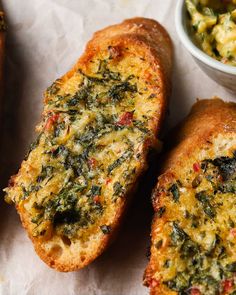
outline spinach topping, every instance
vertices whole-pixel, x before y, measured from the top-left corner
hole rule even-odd
[[[120,197],[122,197],[124,195],[125,189],[120,183],[121,182],[115,182],[113,186],[113,196]]]
[[[137,92],[137,86],[131,84],[127,81],[124,82],[120,83],[112,86],[109,90],[108,92],[108,96],[112,99],[113,102],[117,102],[122,100],[124,97],[126,92]]]
[[[34,223],[38,225],[41,223],[43,217],[43,213],[39,213],[41,214],[38,214],[31,218],[31,222]]]
[[[176,275],[170,280],[163,282],[168,288],[181,294],[191,294],[192,287],[198,287],[202,294],[212,295],[221,294],[224,290],[224,281],[233,280],[234,273],[236,273],[236,262],[231,262],[226,265],[226,260],[229,256],[228,249],[219,226],[215,231],[215,236],[210,244],[205,244],[202,246],[200,242],[196,242],[188,234],[185,229],[180,227],[179,221],[175,221],[171,222],[172,230],[170,235],[171,241],[170,246],[176,250],[185,267],[184,271],[177,271]],[[199,229],[199,235],[204,239],[207,235],[207,231],[201,229],[201,224],[213,224],[216,222],[217,208],[223,205],[223,201],[217,201],[219,196],[215,194],[223,194],[231,193],[233,198],[236,191],[236,168],[235,151],[232,157],[220,157],[213,160],[209,159],[202,161],[201,166],[202,170],[202,174],[195,177],[193,181],[191,180],[190,185],[194,188],[198,188],[195,197],[204,213],[204,217],[190,213],[186,208],[182,215],[187,221],[189,226]],[[178,185],[173,184],[168,190],[172,193],[173,199],[179,201]],[[231,236],[231,229],[235,229],[235,223],[229,215],[225,221],[227,227]],[[211,187],[206,190],[201,190],[200,188],[204,178],[211,183]],[[232,288],[228,293],[234,295],[236,287],[234,282]],[[156,214],[162,216],[163,207],[162,206]],[[161,242],[158,240],[156,246],[161,246]],[[227,243],[232,243],[233,247],[235,242],[227,241]],[[219,197],[224,199],[223,195]],[[164,261],[163,268],[166,265]]]
[[[65,122],[60,122],[62,123],[57,124],[54,129],[54,137],[59,137],[62,130],[65,130]]]
[[[190,294],[189,291],[191,291],[190,286],[196,286],[200,285],[204,286],[205,292],[204,294],[215,295],[219,294],[220,284],[220,282],[216,280],[213,276],[210,275],[205,271],[200,272],[194,276],[189,273],[186,271],[182,272],[178,272],[174,279],[166,282],[165,283],[169,288],[175,291],[179,291],[180,293],[178,294]]]
[[[93,127],[94,126],[88,126],[83,134],[82,134],[75,139],[84,147],[87,147],[91,145],[95,139],[96,138],[98,137],[98,129]]]
[[[146,134],[150,132],[149,131],[148,128],[145,127],[145,123],[143,121],[137,120],[133,120],[133,125],[138,129],[145,134],[146,132]]]
[[[97,196],[101,195],[101,186],[94,185],[91,187],[91,191],[89,192],[91,192],[91,196],[95,196],[99,195]]]
[[[236,262],[233,262],[233,263],[226,265],[226,270],[230,272],[236,272]]]
[[[173,246],[178,247],[181,259],[185,261],[186,266],[185,270],[181,272],[177,272],[176,276],[172,279],[164,282],[171,290],[177,291],[181,294],[189,294],[188,291],[191,286],[196,286],[203,285],[206,291],[204,294],[219,294],[213,292],[218,292],[220,286],[220,280],[226,278],[231,275],[227,272],[234,269],[234,265],[225,268],[219,263],[220,259],[224,257],[225,250],[221,243],[221,239],[216,235],[215,239],[210,248],[207,250],[202,249],[199,244],[192,240],[188,234],[180,228],[176,221],[174,222],[171,236]],[[219,280],[217,280],[210,275],[211,271],[211,267],[215,267],[222,275],[221,279]],[[211,263],[208,267],[206,263],[210,256],[212,260]],[[213,265],[217,264],[217,266]]]
[[[82,153],[78,155],[71,152],[67,154],[67,155],[64,160],[64,166],[66,170],[71,169],[73,170],[74,174],[74,175],[78,176],[83,175],[87,175],[89,170],[87,162],[88,158],[88,154],[89,150],[85,149]]]
[[[80,103],[87,103],[87,99],[89,101],[92,99],[91,95],[92,87],[90,84],[88,78],[86,81],[86,78],[81,86],[81,87],[74,95],[74,96],[67,101],[67,106],[71,107],[75,107],[76,106]]]
[[[111,231],[111,227],[106,225],[102,225],[101,227],[100,225],[101,231],[102,229],[103,234],[109,234]]]
[[[123,163],[132,156],[133,152],[134,151],[128,150],[127,151],[123,153],[121,157],[117,159],[111,164],[109,165],[107,171],[108,169],[108,174],[111,174],[112,171],[118,167],[121,166],[122,162]]]
[[[234,157],[233,158],[225,157],[221,157],[214,160],[213,159],[213,163],[217,168],[218,166],[221,175],[224,181],[226,181],[233,178],[235,176],[236,172],[236,153],[234,153]]]
[[[41,172],[37,178],[37,182],[41,182],[47,178],[52,177],[52,174],[54,170],[54,167],[50,166],[43,166]]]
[[[126,148],[117,159],[107,165],[98,160],[93,169],[91,169],[91,160],[96,153],[102,151],[103,145],[99,143],[99,139],[112,132],[121,132],[125,129],[141,135],[137,138],[138,144],[145,141],[149,132],[147,128],[149,117],[145,116],[135,120],[132,125],[118,124],[122,114],[126,112],[134,113],[134,97],[138,92],[137,81],[138,77],[132,75],[123,77],[119,72],[113,71],[109,68],[110,59],[100,60],[98,68],[93,75],[86,75],[80,68],[76,74],[81,77],[78,87],[72,92],[62,87],[64,82],[58,79],[47,89],[46,98],[46,114],[50,113],[60,115],[60,120],[53,122],[53,128],[42,132],[31,149],[36,148],[40,144],[44,149],[43,157],[48,160],[47,165],[42,166],[40,173],[36,178],[39,191],[43,185],[47,185],[48,181],[60,173],[64,176],[62,187],[56,195],[52,192],[37,204],[36,213],[32,215],[32,220],[37,226],[46,220],[50,220],[54,228],[59,234],[74,238],[78,230],[96,222],[105,209],[107,200],[98,197],[102,195],[102,186],[100,186],[99,173],[106,174],[104,177],[111,175],[117,171],[119,167],[124,166],[117,180],[113,185],[112,201],[116,201],[118,197],[123,197],[129,187],[135,180],[135,167],[130,167],[129,163],[133,158],[135,141],[128,136],[122,135]],[[88,124],[80,129],[76,125],[88,114]],[[27,198],[34,188],[22,188],[23,198]],[[110,231],[110,227],[105,225],[100,228],[105,234]],[[63,138],[65,134],[69,135],[69,140]],[[127,180],[123,186],[124,180]],[[129,95],[129,99],[125,100]]]
[[[229,181],[235,178],[236,176],[236,151],[234,151],[233,156],[234,157],[220,157],[213,160],[209,159],[204,160],[202,164],[203,166],[204,164],[204,173],[205,173],[207,169],[209,164],[211,164],[218,168],[219,172],[222,177],[222,179],[225,183],[225,181]],[[207,175],[206,177],[208,177],[210,182],[212,177],[211,175]]]
[[[181,292],[180,294],[184,294],[183,291],[188,289],[189,285],[189,276],[184,272],[180,272],[182,273],[177,273],[177,274],[174,279],[164,282],[170,290]]]
[[[62,155],[65,157],[69,154],[69,150],[63,145],[58,146],[55,150],[54,150],[49,153],[51,153],[53,158],[56,158]]]
[[[172,246],[178,247],[181,259],[185,260],[186,265],[186,269],[182,272],[178,272],[175,277],[171,280],[164,282],[170,289],[176,291],[183,292],[179,294],[188,294],[188,289],[192,286],[204,285],[205,289],[209,292],[205,294],[218,294],[216,293],[210,293],[214,291],[219,290],[220,282],[214,278],[210,274],[211,264],[207,270],[204,261],[207,261],[208,257],[215,256],[214,260],[212,261],[212,265],[221,258],[222,258],[225,252],[224,248],[221,244],[221,239],[217,235],[211,247],[206,251],[201,248],[199,244],[192,240],[188,234],[179,226],[177,222],[173,222],[172,229],[171,238],[172,242]],[[217,265],[219,271],[224,273],[224,277],[228,277],[227,272],[230,271],[234,271],[236,264],[232,264],[224,269],[222,265]]]
[[[216,212],[214,207],[212,206],[210,202],[211,198],[206,192],[207,191],[201,191],[195,195],[196,199],[201,203],[203,210],[207,216],[211,218],[212,219],[216,216]]]
[[[79,210],[76,210],[77,196],[73,193],[68,191],[68,189],[65,189],[52,200],[51,200],[46,204],[44,215],[45,213],[45,219],[53,220],[54,224],[63,223],[73,223],[79,221],[80,217],[80,213]]]
[[[175,182],[169,189],[170,192],[172,193],[173,199],[175,202],[179,201],[180,194],[178,186]]]
[[[236,192],[236,179],[231,179],[233,180],[230,180],[224,183],[219,183],[218,188],[217,188],[219,192],[224,193],[231,193],[235,194]]]
[[[156,215],[158,218],[161,218],[166,211],[166,207],[164,206],[162,207],[161,207],[157,210]]]
[[[95,204],[92,200],[88,199],[89,209],[82,207],[78,206],[78,193],[82,189],[80,185],[71,185],[63,189],[58,195],[51,199],[45,204],[43,212],[43,216],[45,220],[52,220],[54,227],[61,227],[62,233],[70,238],[75,235],[76,231],[79,227],[85,227],[89,224],[94,222],[95,215],[100,215],[103,211],[103,207],[99,204]]]
[[[102,82],[111,80],[120,81],[121,79],[121,77],[119,72],[114,72],[110,70],[109,71],[108,64],[107,60],[101,60],[99,66],[98,72],[96,73],[101,74],[101,75],[103,79],[101,80],[104,81]]]
[[[188,237],[188,236],[184,231],[182,228],[180,228],[177,222],[173,222],[173,226],[171,236],[171,238],[173,245],[178,245],[180,241],[181,242],[185,241]]]
[[[60,89],[58,84],[60,83],[60,79],[57,79],[52,85],[48,87],[46,93],[47,91],[47,94],[51,96],[52,94],[52,96],[58,93]]]
[[[55,99],[48,102],[51,106],[54,104],[56,108],[62,108],[66,110],[71,111],[77,110],[82,107],[89,109],[94,109],[94,107],[104,107],[109,104],[116,104],[121,102],[125,98],[127,93],[133,94],[137,93],[137,85],[130,82],[135,77],[131,75],[127,78],[122,80],[120,73],[111,71],[108,66],[108,60],[101,60],[97,73],[96,72],[97,76],[92,76],[86,75],[80,68],[78,71],[83,77],[83,79],[79,86],[79,89],[72,95],[67,93],[64,97],[58,94],[59,90],[58,84],[57,80],[47,91],[48,95],[54,95]]]

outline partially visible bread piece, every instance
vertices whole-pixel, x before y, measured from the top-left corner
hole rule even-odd
[[[235,276],[236,270],[236,103],[226,103],[219,99],[199,100],[194,106],[190,114],[175,131],[170,139],[172,143],[172,150],[167,155],[163,166],[162,175],[158,178],[158,182],[153,194],[153,204],[155,212],[151,231],[152,241],[150,262],[146,270],[144,281],[146,285],[150,287],[150,294],[159,295],[192,294],[190,295],[236,294],[236,280]]]
[[[148,150],[156,146],[160,127],[165,113],[167,98],[169,92],[172,61],[172,48],[169,36],[160,24],[153,20],[141,18],[134,18],[97,32],[87,46],[84,53],[72,70],[53,83],[45,93],[45,102],[42,121],[37,128],[39,135],[27,158],[22,164],[19,173],[11,179],[7,193],[6,200],[14,202],[20,215],[22,222],[34,244],[37,253],[48,265],[60,271],[72,271],[84,267],[102,253],[116,233],[141,173],[146,169]]]

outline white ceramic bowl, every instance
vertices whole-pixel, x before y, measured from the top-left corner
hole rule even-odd
[[[188,33],[187,26],[187,13],[185,4],[185,0],[178,0],[176,8],[175,19],[176,30],[179,37],[184,46],[191,54],[194,58],[196,62],[199,66],[207,75],[218,83],[230,90],[236,93],[236,67],[232,66],[226,65],[214,59],[206,54],[194,44],[190,37]]]

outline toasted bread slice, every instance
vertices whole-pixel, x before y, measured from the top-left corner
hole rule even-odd
[[[167,156],[163,168],[163,173],[158,179],[158,183],[153,193],[153,203],[155,214],[152,226],[152,241],[150,262],[146,270],[144,282],[149,286],[152,295],[197,294],[211,295],[216,294],[235,294],[236,290],[235,274],[236,270],[236,103],[226,103],[218,99],[201,100],[195,104],[189,116],[174,133],[172,138],[174,147]]]
[[[43,118],[37,129],[39,135],[26,160],[22,163],[19,173],[11,179],[7,193],[6,199],[15,203],[23,224],[34,244],[37,253],[48,265],[60,271],[72,271],[84,267],[102,253],[115,235],[140,175],[146,168],[148,150],[156,145],[158,132],[165,112],[167,95],[170,85],[172,47],[168,34],[156,21],[142,18],[135,18],[97,32],[87,46],[85,52],[70,72],[58,80],[46,91]]]

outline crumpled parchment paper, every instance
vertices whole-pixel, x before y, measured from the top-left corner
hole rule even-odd
[[[2,0],[8,21],[6,69],[6,78],[4,123],[0,143],[1,148],[0,177],[1,186],[5,186],[10,175],[15,173],[28,148],[29,144],[34,136],[34,126],[39,121],[42,108],[42,93],[53,81],[70,69],[82,52],[86,42],[91,38],[92,33],[108,25],[119,22],[126,18],[137,16],[143,16],[156,19],[164,25],[171,35],[175,48],[175,58],[172,96],[170,102],[170,112],[165,125],[164,132],[175,124],[186,114],[197,97],[205,98],[217,95],[227,100],[233,100],[234,96],[211,80],[200,70],[191,57],[182,46],[176,34],[174,22],[175,0],[31,0]],[[100,257],[93,263],[81,271],[70,273],[60,273],[51,269],[41,261],[35,253],[32,245],[22,227],[15,209],[0,201],[0,295],[146,295],[149,290],[142,286],[142,278],[145,267],[148,261],[146,255],[149,243],[149,237],[152,212],[150,201],[150,190],[156,180],[151,170],[143,180],[132,204],[116,242]]]

